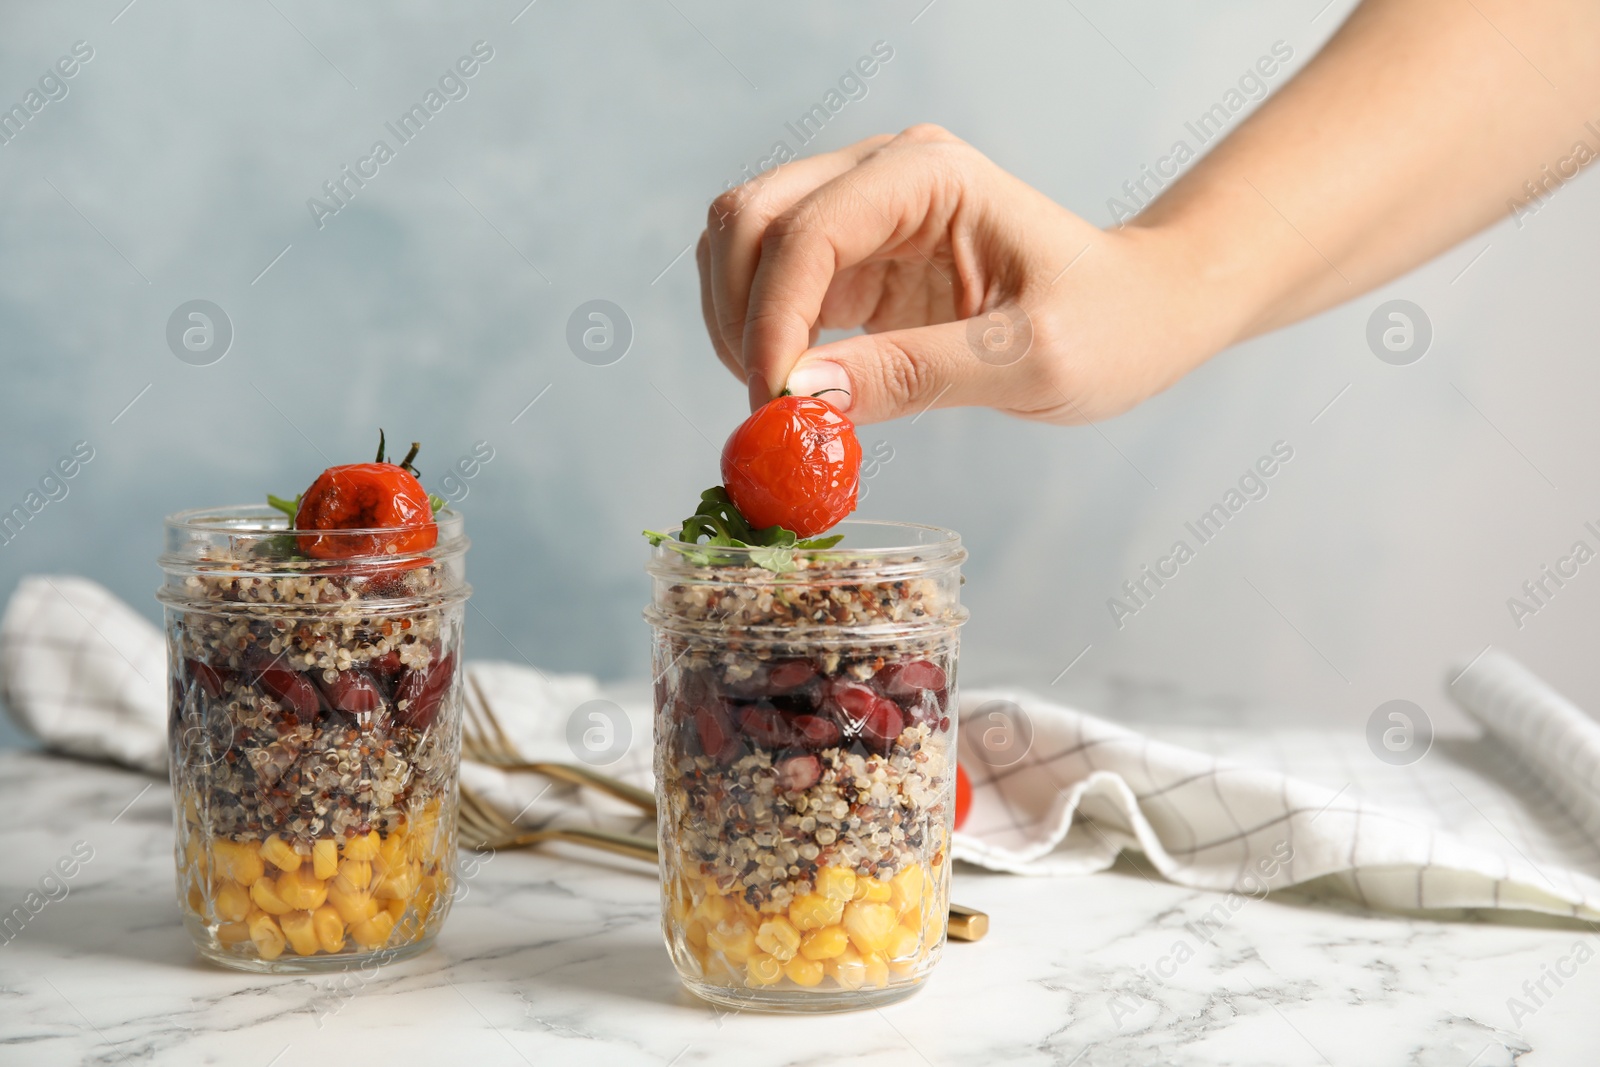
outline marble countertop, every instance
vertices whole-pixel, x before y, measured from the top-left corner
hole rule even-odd
[[[647,866],[558,849],[497,855],[474,876],[432,951],[365,976],[269,977],[225,971],[199,962],[181,926],[173,888],[168,786],[130,773],[32,753],[0,751],[0,802],[8,813],[0,839],[0,908],[9,913],[65,853],[93,849],[62,898],[49,903],[0,949],[0,1062],[7,1064],[377,1064],[415,1062],[491,1064],[1049,1064],[1097,1067],[1114,1064],[1404,1064],[1469,1066],[1591,1064],[1600,1030],[1600,936],[1556,921],[1451,921],[1369,914],[1342,900],[1294,893],[1247,901],[1226,921],[1204,930],[1193,922],[1223,898],[1150,879],[1133,862],[1082,880],[1025,878],[958,869],[956,897],[992,913],[993,932],[980,944],[953,944],[925,989],[907,1001],[878,1011],[813,1018],[720,1013],[681,991],[660,940],[654,870]]]

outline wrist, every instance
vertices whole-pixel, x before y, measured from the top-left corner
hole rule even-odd
[[[1262,298],[1252,273],[1232,269],[1227,259],[1217,254],[1216,243],[1188,226],[1166,223],[1157,225],[1132,224],[1105,231],[1105,236],[1129,266],[1125,268],[1138,297],[1132,312],[1138,323],[1129,323],[1133,333],[1153,340],[1152,354],[1167,366],[1162,389],[1199,366],[1212,356],[1250,335],[1250,325],[1260,311]]]

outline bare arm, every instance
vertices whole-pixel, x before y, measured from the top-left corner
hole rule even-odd
[[[1600,134],[1584,127],[1588,119],[1600,120],[1600,4],[1576,0],[1367,0],[1304,70],[1136,220],[1135,226],[1184,235],[1209,279],[1240,294],[1240,338],[1276,328],[1346,301],[1413,268],[1508,214],[1508,201],[1526,201],[1525,181],[1539,182],[1572,155],[1576,140],[1600,153]]]
[[[859,422],[880,421],[935,406],[986,405],[1028,418],[1068,423],[1114,415],[1159,391],[1227,345],[1332,307],[1415,267],[1529,199],[1528,181],[1553,187],[1600,151],[1600,4],[1592,0],[1367,0],[1302,71],[1128,226],[1103,231],[1065,210],[938,127],[919,127],[783,166],[717,198],[698,252],[706,321],[719,357],[749,388],[753,406],[783,390],[827,394]],[[867,334],[812,348],[819,327],[858,327]]]

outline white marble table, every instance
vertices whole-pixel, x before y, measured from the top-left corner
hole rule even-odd
[[[1600,1063],[1600,958],[1575,959],[1573,945],[1600,946],[1593,932],[1554,922],[1449,922],[1365,914],[1345,902],[1285,894],[1248,903],[1206,943],[1185,926],[1221,898],[1146,879],[1132,863],[1090,879],[1046,880],[957,871],[957,897],[993,914],[993,933],[981,944],[953,944],[927,988],[907,1002],[877,1012],[808,1018],[720,1014],[680,991],[660,940],[654,872],[648,867],[559,851],[498,855],[471,883],[433,951],[362,978],[265,977],[224,971],[198,962],[182,929],[172,889],[170,800],[165,783],[66,759],[0,751],[0,903],[8,912],[77,841],[94,849],[63,899],[50,903],[0,950],[0,1063],[338,1065],[419,1063],[522,1064],[1076,1064],[1299,1064],[1542,1065]],[[1533,1012],[1513,1020],[1507,998],[1524,999]],[[1194,954],[1180,965],[1172,954],[1180,941]]]

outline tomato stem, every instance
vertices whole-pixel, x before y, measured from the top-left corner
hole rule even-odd
[[[278,497],[268,492],[267,499],[269,506],[286,514],[292,523],[296,517],[301,497],[297,495],[293,500]]]
[[[420,450],[420,443],[414,441],[404,459],[399,465],[403,469],[409,472],[415,477],[420,478],[420,473],[415,467],[412,462]]]
[[[385,447],[385,435],[383,429],[380,427],[380,442],[378,448],[376,457],[374,462],[379,463],[384,463]]]

